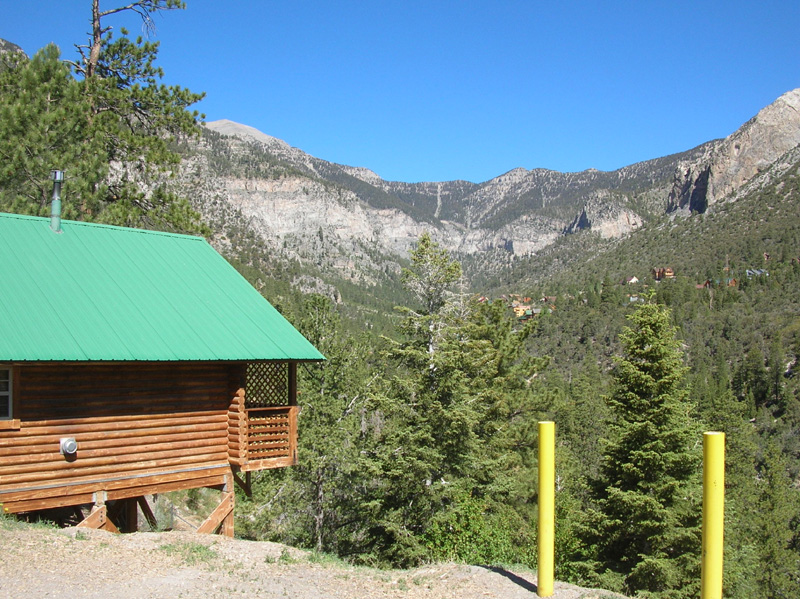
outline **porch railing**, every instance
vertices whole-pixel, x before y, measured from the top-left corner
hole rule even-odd
[[[246,408],[239,402],[235,401],[229,412],[228,434],[229,460],[245,472],[293,465],[297,463],[297,406],[279,406]]]
[[[245,410],[247,417],[247,454],[248,460],[255,460],[291,457],[296,449],[296,438],[297,406],[280,406],[274,407],[250,408]]]

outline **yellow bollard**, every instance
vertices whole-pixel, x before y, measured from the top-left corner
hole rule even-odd
[[[725,436],[723,432],[705,432],[703,440],[703,479],[702,540],[701,591],[701,599],[722,599],[723,567],[724,492]]]
[[[555,507],[555,423],[549,422],[538,422],[539,442],[539,496],[538,519],[538,560],[537,593],[539,597],[550,597],[553,593],[554,557]]]

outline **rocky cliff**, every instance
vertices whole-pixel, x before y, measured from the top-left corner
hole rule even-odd
[[[800,144],[800,88],[781,95],[773,104],[766,107],[734,133],[724,139],[706,144],[701,154],[680,162],[676,168],[672,188],[669,195],[668,206],[670,210],[682,209],[693,212],[702,213],[711,205],[730,195],[753,177],[767,168],[784,154]]]
[[[704,212],[708,206],[731,195],[800,142],[800,89],[786,93],[727,138],[707,143],[683,153],[639,163],[611,172],[592,170],[575,173],[519,168],[479,184],[464,181],[408,183],[385,181],[367,168],[334,164],[315,157],[248,126],[226,121],[208,122],[202,142],[184,159],[183,189],[190,188],[196,205],[209,220],[232,220],[254,232],[277,253],[352,280],[375,284],[387,270],[395,271],[421,233],[426,230],[447,249],[465,255],[502,251],[512,256],[531,255],[553,244],[561,236],[589,230],[606,239],[619,238],[672,210]]]

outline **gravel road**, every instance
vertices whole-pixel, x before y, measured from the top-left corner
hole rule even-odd
[[[243,597],[308,599],[393,598],[416,599],[450,598],[459,599],[530,599],[536,597],[536,577],[533,573],[450,563],[430,565],[411,570],[380,570],[350,566],[334,560],[318,558],[311,553],[268,542],[256,542],[185,532],[140,533],[117,535],[103,531],[71,528],[64,530],[19,524],[7,520],[0,522],[0,598],[63,598],[118,599],[182,598],[225,599]],[[608,592],[585,589],[557,582],[552,597],[556,599],[625,599]]]

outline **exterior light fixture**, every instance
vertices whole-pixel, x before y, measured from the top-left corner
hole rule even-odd
[[[70,457],[75,455],[78,449],[78,445],[76,439],[71,437],[65,438],[60,438],[60,453],[65,456]]]

